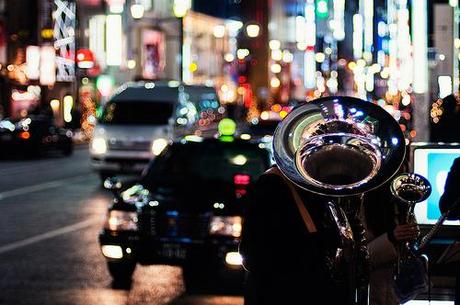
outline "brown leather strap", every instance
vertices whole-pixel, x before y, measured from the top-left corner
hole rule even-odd
[[[310,214],[306,208],[299,194],[291,181],[288,180],[281,172],[278,168],[279,167],[273,167],[266,171],[266,174],[272,174],[280,176],[284,181],[287,186],[288,186],[293,197],[300,214],[307,229],[309,233],[316,233],[317,231],[316,225],[314,223],[312,219]]]

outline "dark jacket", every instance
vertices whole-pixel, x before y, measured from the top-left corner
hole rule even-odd
[[[439,206],[442,213],[446,212],[454,203],[458,199],[460,199],[460,158],[456,158],[453,163],[448,174],[445,185],[444,192],[440,199]],[[457,208],[451,212],[448,218],[452,220],[460,219],[460,209]]]
[[[331,257],[335,257],[340,242],[336,226],[328,209],[325,200],[316,195],[297,188],[299,194],[317,226],[318,232],[314,233],[308,232],[291,193],[282,177],[271,174],[263,174],[251,192],[251,198],[246,217],[240,251],[244,258],[244,265],[249,270],[245,295],[245,305],[285,304],[296,305],[318,304],[331,305],[341,305],[346,303],[345,289],[340,272],[336,273],[331,272]]]

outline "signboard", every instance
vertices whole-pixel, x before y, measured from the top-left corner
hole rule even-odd
[[[165,42],[164,33],[157,30],[149,29],[143,29],[141,34],[142,44],[142,73],[143,77],[147,79],[155,79],[159,78],[163,75],[165,64]]]
[[[437,147],[419,147],[414,150],[414,172],[422,175],[428,179],[432,186],[432,192],[429,198],[425,201],[416,204],[415,209],[416,218],[419,224],[434,224],[441,215],[439,208],[439,200],[444,191],[445,182],[451,166],[455,158],[460,157],[460,146],[441,146]],[[460,225],[460,221],[445,221],[444,225]]]

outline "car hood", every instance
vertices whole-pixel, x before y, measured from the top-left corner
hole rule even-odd
[[[236,198],[233,187],[229,185],[220,185],[222,186],[213,185],[205,186],[194,183],[190,183],[187,187],[182,186],[184,185],[175,187],[169,186],[159,186],[151,193],[153,199],[158,201],[165,210],[176,210],[186,212],[206,212],[218,209],[221,211],[225,208],[226,211],[239,211],[242,205],[237,203],[242,200]]]

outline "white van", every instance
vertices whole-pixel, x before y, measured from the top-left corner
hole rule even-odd
[[[176,134],[184,134],[194,129],[198,118],[197,108],[191,91],[198,91],[214,95],[217,101],[217,94],[213,88],[204,86],[184,86],[175,81],[168,82],[133,82],[122,85],[105,105],[96,125],[90,145],[91,163],[92,168],[99,173],[102,180],[108,177],[118,174],[140,174],[151,158],[160,153],[163,149]]]

